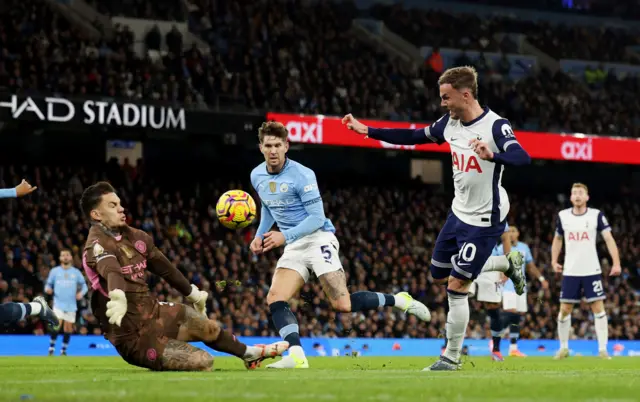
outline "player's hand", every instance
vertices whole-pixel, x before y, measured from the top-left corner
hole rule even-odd
[[[33,186],[25,180],[23,179],[21,183],[17,186],[15,188],[17,196],[18,197],[22,197],[29,194],[33,192],[37,189],[37,186]]]
[[[264,245],[263,252],[267,252],[273,249],[281,246],[285,244],[285,239],[284,235],[280,232],[276,231],[272,231],[264,234]]]
[[[191,286],[192,290],[191,294],[186,297],[189,302],[193,304],[194,309],[199,313],[205,317],[207,317],[206,310],[206,301],[208,297],[208,293],[204,291],[199,290],[196,286],[192,284]]]
[[[546,280],[545,280],[541,282],[541,285],[542,289],[547,290],[549,289],[549,282]]]
[[[45,288],[45,293],[49,295],[52,295],[53,293],[53,289],[49,288],[47,288],[46,290]]]
[[[368,135],[368,127],[353,117],[352,114],[346,114],[342,120],[342,124],[347,126],[348,129],[362,135]]]
[[[127,301],[125,293],[121,289],[116,289],[109,292],[109,296],[110,300],[106,305],[107,309],[106,311],[106,315],[109,319],[109,323],[121,326],[121,322],[127,311]]]
[[[621,266],[617,264],[614,264],[611,269],[609,275],[610,276],[619,276],[621,273]]]
[[[503,274],[505,273],[501,273],[500,282],[504,285],[507,281],[509,278],[505,275]]]
[[[83,296],[81,292],[77,292],[76,296],[76,300],[78,300],[78,301],[82,300]]]
[[[473,150],[481,159],[490,161],[493,160],[494,154],[491,150],[486,142],[481,141],[477,139],[472,139],[469,143]]]
[[[554,272],[559,273],[561,273],[563,270],[563,266],[560,264],[556,262],[552,264]]]
[[[261,254],[263,251],[263,242],[262,238],[258,237],[257,237],[251,242],[250,247],[251,252],[252,252],[257,255]]]

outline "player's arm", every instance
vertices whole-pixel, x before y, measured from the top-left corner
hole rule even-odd
[[[188,280],[168,259],[154,244],[152,238],[145,233],[144,235],[148,250],[150,250],[148,256],[148,263],[149,271],[161,277],[175,289],[179,291],[189,302],[193,304],[195,309],[201,314],[206,315],[206,300],[208,296],[207,292],[201,291],[194,285],[190,284]]]
[[[491,154],[489,159],[498,164],[518,166],[531,164],[531,157],[522,147],[517,140],[510,124],[507,119],[499,119],[494,122],[492,128],[493,139],[500,152],[495,153],[490,150],[487,151]]]
[[[556,231],[552,242],[551,253],[551,260],[552,266],[555,272],[562,272],[562,265],[558,263],[558,261],[563,244],[564,228],[563,230],[562,222],[560,216],[558,216],[557,221],[556,227]]]
[[[598,218],[598,226],[597,228],[600,232],[604,240],[613,263],[610,272],[610,276],[616,276],[620,275],[621,271],[621,264],[619,255],[619,251],[617,245],[613,236],[611,228],[607,220],[601,211]]]
[[[87,252],[87,262],[91,261],[88,265],[94,267],[98,274],[106,280],[107,284],[108,295],[110,300],[106,305],[107,308],[106,313],[110,324],[121,326],[121,322],[127,312],[127,299],[124,291],[126,284],[125,279],[121,271],[121,266],[115,255],[114,250],[106,250],[100,243],[96,242]]]
[[[255,237],[262,239],[264,238],[264,234],[271,230],[275,222],[275,220],[267,206],[262,202],[261,211],[260,222]]]
[[[79,299],[83,298],[87,293],[88,291],[88,287],[84,278],[84,277],[80,271],[78,271],[78,275],[77,284],[82,287],[79,293]]]
[[[57,271],[54,267],[50,272],[47,278],[45,286],[45,293],[49,295],[53,295],[53,288],[55,277]]]
[[[27,181],[23,179],[19,185],[14,188],[8,188],[0,189],[0,198],[17,198],[29,194],[37,189],[37,187],[31,186]]]
[[[296,194],[299,196],[307,215],[299,224],[289,229],[283,231],[278,236],[277,232],[269,232],[265,234],[264,253],[283,244],[288,244],[300,238],[310,234],[321,228],[324,224],[326,220],[322,199],[317,183],[315,175],[311,169],[300,173],[300,177],[296,180],[295,187]]]
[[[441,144],[445,142],[444,135],[444,128],[446,127],[449,117],[448,113],[430,126],[419,129],[401,129],[379,128],[368,127],[356,119],[349,113],[342,119],[342,123],[349,129],[359,134],[365,135],[367,138],[371,138],[383,141],[391,144],[406,145],[412,145],[430,143],[434,143]]]

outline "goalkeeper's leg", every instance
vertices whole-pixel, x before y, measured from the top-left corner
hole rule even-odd
[[[231,333],[222,329],[216,321],[210,320],[197,312],[192,308],[188,306],[182,306],[184,309],[184,320],[178,329],[177,340],[185,342],[200,341],[214,350],[230,354],[243,359],[247,368],[252,369],[257,368],[263,360],[281,355],[289,346],[287,342],[278,342],[268,345],[263,345],[249,346],[241,342]]]

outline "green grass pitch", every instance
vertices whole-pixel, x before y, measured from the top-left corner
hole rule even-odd
[[[255,371],[246,371],[238,358],[216,358],[214,373],[156,373],[130,366],[118,358],[56,357],[0,357],[0,401],[133,401],[137,402],[184,401],[358,401],[440,401],[444,402],[547,401],[640,401],[640,358],[615,358],[609,361],[588,357],[574,357],[557,362],[549,358],[508,358],[504,363],[494,363],[487,357],[471,357],[464,365],[462,371],[442,373],[420,372],[435,358],[394,358],[370,357],[312,358],[308,370],[277,371],[261,368]]]

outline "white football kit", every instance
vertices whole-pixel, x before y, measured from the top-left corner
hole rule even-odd
[[[602,272],[596,246],[597,234],[612,230],[602,211],[594,208],[588,208],[584,214],[576,215],[571,208],[560,211],[558,216],[556,234],[564,237],[565,255],[563,267],[563,278],[560,298],[561,302],[570,303],[579,303],[584,295],[587,302],[606,299],[602,283]]]

